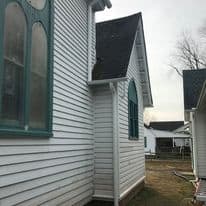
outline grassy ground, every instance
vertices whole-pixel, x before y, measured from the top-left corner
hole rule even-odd
[[[181,178],[174,175],[173,172],[174,170],[180,172],[192,172],[191,167],[189,161],[157,161],[147,161],[146,166],[146,171],[147,175],[145,188],[141,191],[139,195],[134,198],[127,206],[187,206],[194,205],[191,202],[194,192],[194,188],[191,183]],[[196,204],[197,206],[201,204]],[[191,176],[188,178],[192,178]]]
[[[173,170],[182,173],[187,176],[188,179],[193,179],[194,177],[190,175],[192,171],[191,167],[191,163],[188,161],[171,161],[150,160],[146,162],[146,181],[145,188],[132,200],[128,204],[128,206],[201,206],[201,204],[192,204],[191,201],[193,198],[194,190],[195,190],[193,186],[190,182],[183,179],[174,175]],[[112,206],[112,203],[101,202],[92,202],[87,206]]]

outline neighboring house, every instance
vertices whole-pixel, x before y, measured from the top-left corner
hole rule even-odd
[[[206,203],[206,190],[205,192],[206,184],[205,180],[206,176],[206,149],[205,151],[206,145],[206,106],[205,108],[206,102],[206,86],[205,88],[206,82],[206,69],[202,69],[200,70],[192,70],[183,72],[184,92],[184,97],[185,119],[186,121],[191,122],[191,127],[190,125],[191,130],[193,146],[193,168],[195,176],[200,180],[200,183],[196,195],[197,199]]]
[[[181,126],[178,128],[174,130],[173,131],[173,132],[178,133],[190,134],[190,125],[187,121],[183,126]]]
[[[94,67],[96,57],[95,44],[95,12],[111,6],[110,0],[97,0],[93,1],[81,0],[53,0],[1,0],[0,6],[0,88],[2,92],[0,98],[0,205],[5,206],[19,205],[24,206],[49,205],[84,205],[95,198],[114,201],[115,206],[133,189],[143,183],[145,174],[144,157],[143,112],[145,107],[152,106],[152,101],[141,14],[103,23],[97,24],[97,62]]]
[[[181,149],[186,146],[186,147],[190,147],[190,135],[182,133],[178,133],[170,131],[160,130],[152,129],[154,128],[145,127],[145,143],[146,141],[145,154],[148,155],[153,155],[162,152],[171,152],[176,148],[180,148],[177,151],[181,152]]]

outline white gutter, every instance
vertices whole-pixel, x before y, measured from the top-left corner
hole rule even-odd
[[[192,140],[193,148],[192,146],[193,153],[193,157],[194,163],[193,161],[194,166],[193,171],[194,169],[194,173],[197,178],[198,174],[198,168],[197,157],[198,159],[197,148],[196,134],[196,130],[195,127],[196,121],[194,116],[194,112],[191,112],[190,114],[190,118],[192,125]]]
[[[108,79],[98,80],[88,81],[88,85],[99,85],[113,83],[124,81],[127,81],[129,79],[126,77],[122,77],[124,78],[120,78]]]
[[[88,6],[88,81],[91,81],[92,79],[92,41],[93,35],[92,31],[93,21],[93,13],[92,9],[93,5],[97,2],[97,0],[93,0],[93,2],[92,0]]]
[[[118,83],[116,83],[110,82],[109,84],[111,92],[112,92],[113,108],[113,170],[114,188],[114,206],[119,206],[119,132],[118,125],[119,125],[118,118],[119,120],[118,113],[118,91],[117,87]]]

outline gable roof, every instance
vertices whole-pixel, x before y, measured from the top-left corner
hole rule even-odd
[[[97,61],[94,67],[92,77],[93,75],[93,80],[97,80],[117,78],[126,77],[127,70],[129,63],[130,57],[134,43],[135,38],[138,26],[139,19],[141,18],[141,13],[138,13],[127,17],[99,23],[96,24],[96,51]]]
[[[156,121],[158,122],[150,122],[150,127],[157,130],[169,131],[173,131],[180,127],[184,125],[184,121],[158,121],[160,122]]]
[[[184,98],[184,106],[185,110],[191,110],[192,108],[196,108],[199,97],[204,83],[206,79],[206,69],[201,69],[197,70],[184,70],[183,73],[183,80]]]

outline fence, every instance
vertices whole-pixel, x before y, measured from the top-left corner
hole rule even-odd
[[[168,147],[161,147],[161,149],[159,148],[156,149],[156,153],[147,153],[146,155],[146,159],[174,159],[187,160],[191,159],[191,152],[190,147],[172,147],[174,148]]]

